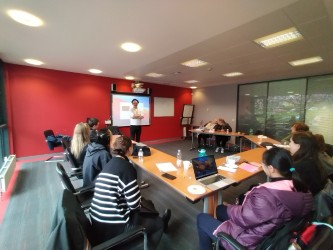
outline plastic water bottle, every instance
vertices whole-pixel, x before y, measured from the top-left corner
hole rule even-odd
[[[250,128],[249,133],[249,135],[253,135],[253,130],[254,129]]]
[[[222,155],[224,152],[224,148],[222,146],[221,151]]]
[[[177,162],[176,163],[177,167],[181,167],[182,161],[182,154],[180,149],[178,149],[177,156]]]
[[[140,148],[138,154],[138,156],[139,162],[143,162],[143,152],[142,148]]]

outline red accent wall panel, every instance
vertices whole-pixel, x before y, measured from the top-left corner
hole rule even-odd
[[[43,135],[43,130],[49,129],[53,129],[56,134],[72,135],[75,124],[81,121],[85,121],[87,117],[97,117],[100,121],[101,127],[104,126],[104,122],[110,115],[110,97],[111,83],[116,83],[118,92],[131,92],[131,81],[119,79],[39,68],[10,64],[6,64],[6,93],[11,96],[6,98],[8,110],[8,122],[12,152],[19,157],[36,155],[50,153]],[[180,124],[180,118],[184,104],[192,104],[192,89],[148,83],[143,86],[152,90],[151,101],[153,106],[154,96],[174,98],[175,102],[175,113],[174,117],[153,117],[153,108],[151,109],[151,126],[143,126],[142,141],[162,139],[178,137],[182,137],[182,128]],[[129,127],[122,127],[121,130],[124,134],[129,135]],[[61,152],[62,148],[57,148],[54,152]]]

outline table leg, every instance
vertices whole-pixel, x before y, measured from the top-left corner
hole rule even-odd
[[[215,210],[217,205],[218,197],[218,192],[215,192],[210,195],[203,198],[204,201],[203,212],[209,214],[213,216],[215,216]]]
[[[191,146],[190,150],[191,150],[195,149],[194,144],[194,134],[192,131],[192,139]]]

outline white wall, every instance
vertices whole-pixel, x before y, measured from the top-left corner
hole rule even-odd
[[[236,128],[237,97],[237,85],[222,85],[220,86],[209,87],[201,89],[197,89],[193,91],[192,102],[195,105],[194,110],[194,114],[193,125],[199,125],[202,119],[204,123],[215,118],[223,118],[232,128],[234,132]]]

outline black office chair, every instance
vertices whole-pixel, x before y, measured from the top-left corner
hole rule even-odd
[[[264,238],[262,242],[256,246],[256,250],[278,249],[287,249],[290,244],[290,240],[293,236],[292,232],[300,232],[304,230],[308,224],[312,217],[312,214],[308,214],[310,215],[300,218],[295,218],[288,222],[283,224],[275,229],[271,234]],[[217,233],[217,239],[215,243],[215,250],[219,250],[219,243],[221,240],[225,241],[235,249],[240,250],[246,250],[247,248],[243,246],[237,241],[229,235],[223,232]],[[279,243],[279,246],[275,245]]]
[[[303,242],[301,241],[303,234],[312,223],[311,221],[312,213],[302,218],[295,218],[290,221],[279,227],[263,240],[255,249],[258,250],[264,250],[271,249],[282,250],[287,249],[291,245],[291,241],[296,243],[300,246],[302,250],[312,250],[333,249],[333,231],[331,228],[324,226],[317,226],[312,236],[309,240],[309,242]],[[229,235],[225,233],[221,232],[217,234],[217,239],[215,243],[215,250],[219,250],[219,243],[221,239],[229,243],[234,249],[241,250],[246,250],[247,248],[243,246]],[[332,226],[333,221],[333,217],[328,217],[323,220],[323,222]],[[310,237],[308,234],[306,237]]]
[[[49,149],[52,150],[54,150],[55,147],[58,147],[62,145],[61,140],[62,136],[58,135],[57,137],[54,133],[53,130],[50,129],[48,130],[43,131],[44,137]],[[47,162],[55,162],[64,161],[64,159],[63,157],[53,156],[44,161]]]
[[[142,237],[143,246],[145,250],[147,249],[147,235],[144,227],[139,226],[97,245],[95,243],[94,236],[90,222],[72,193],[65,189],[62,193],[56,209],[48,241],[45,249],[68,249],[75,250],[90,249],[94,250],[109,249],[118,249],[119,246],[123,246],[133,242],[134,240],[138,240]]]
[[[94,187],[83,187],[75,189],[71,181],[62,164],[61,163],[57,163],[56,168],[56,170],[61,180],[62,185],[64,189],[68,190],[74,194],[77,198],[83,208],[88,208],[90,205],[91,201],[93,197],[94,189]]]
[[[79,166],[75,158],[70,149],[71,148],[67,148],[65,151],[66,158],[67,158],[72,170],[73,171],[69,174],[72,176],[76,176],[79,179],[83,179],[83,173],[82,166]]]

